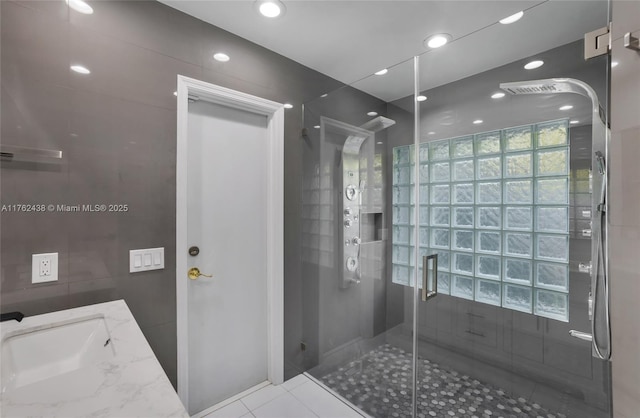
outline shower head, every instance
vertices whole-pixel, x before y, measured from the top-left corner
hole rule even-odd
[[[395,120],[390,119],[382,116],[379,116],[371,120],[360,126],[361,129],[365,129],[373,132],[377,132],[387,128],[395,124]]]
[[[527,81],[515,82],[501,83],[499,88],[513,95],[528,94],[544,94],[567,93],[575,93],[587,97],[595,96],[595,93],[589,85],[579,80],[567,78],[556,78],[552,79],[548,79]]]
[[[595,118],[596,114],[604,124],[605,120],[604,116],[601,112],[599,101],[596,93],[590,85],[580,80],[568,78],[555,78],[548,79],[524,81],[514,82],[500,83],[500,88],[505,91],[513,95],[540,94],[572,93],[581,95],[590,99],[592,103],[592,111]]]
[[[371,134],[381,131],[395,124],[395,120],[390,119],[382,116],[378,116],[362,125],[359,128]],[[362,144],[369,136],[355,135],[350,135],[346,140],[343,149],[343,153],[356,154],[360,153],[360,148]]]

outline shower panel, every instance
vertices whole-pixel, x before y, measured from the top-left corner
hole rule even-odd
[[[358,127],[352,126],[342,122],[323,117],[321,121],[321,136],[326,139],[326,133],[332,130],[336,130],[348,135],[344,143],[338,163],[342,169],[342,248],[343,272],[340,287],[345,288],[359,284],[361,280],[361,250],[362,238],[361,234],[363,198],[363,193],[366,189],[366,181],[360,178],[360,171],[361,147],[366,140],[375,138],[375,133],[394,125],[395,121],[385,117],[379,116]]]
[[[344,192],[343,201],[343,213],[344,217],[343,226],[343,238],[344,244],[343,255],[344,267],[342,283],[342,287],[348,287],[353,284],[359,284],[361,275],[359,262],[360,260],[360,246],[361,242],[360,233],[360,215],[361,197],[364,186],[364,182],[360,182],[359,169],[359,150],[366,137],[352,135],[347,138],[342,153],[343,179],[343,188]]]
[[[594,356],[607,361],[611,355],[610,339],[611,337],[609,311],[609,293],[607,259],[608,255],[607,246],[607,224],[606,211],[607,179],[606,158],[608,146],[609,131],[605,122],[605,113],[593,88],[583,81],[569,78],[554,78],[541,80],[501,83],[500,88],[513,95],[532,94],[547,94],[572,93],[581,95],[591,99],[592,148],[592,171],[597,171],[596,175],[592,175],[591,228],[592,232],[591,261],[588,269],[591,276],[591,291],[589,297],[589,315],[591,323],[591,334],[575,330],[570,331],[571,335],[577,338],[592,341],[593,352]]]

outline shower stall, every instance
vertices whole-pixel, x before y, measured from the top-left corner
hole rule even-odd
[[[607,96],[610,62],[606,55],[585,59],[585,34],[608,24],[610,7],[607,1],[527,3],[521,26],[497,23],[455,38],[443,47],[387,67],[385,75],[372,75],[304,103],[302,216],[301,228],[303,331],[298,360],[311,377],[371,417],[611,417],[606,220]],[[562,22],[581,15],[581,23],[567,27]],[[530,70],[524,66],[535,59],[545,64]]]

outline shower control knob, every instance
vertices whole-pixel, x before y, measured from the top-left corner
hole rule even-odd
[[[348,239],[346,239],[345,242],[345,246],[349,246],[351,245],[351,241]]]
[[[351,215],[352,211],[352,209],[348,207],[344,209],[344,215]]]
[[[352,257],[348,257],[346,261],[346,269],[351,272],[355,272],[358,266],[358,260]]]
[[[355,245],[359,245],[361,243],[361,239],[359,237],[355,237],[352,239],[352,243]]]
[[[357,197],[358,191],[358,190],[355,185],[351,184],[347,186],[345,190],[345,194],[348,200],[352,201]]]
[[[590,262],[586,263],[579,263],[578,267],[578,271],[581,273],[586,273],[591,274],[592,272],[592,263]]]
[[[352,225],[352,220],[348,219],[347,218],[344,222],[344,226],[348,228],[349,227]]]

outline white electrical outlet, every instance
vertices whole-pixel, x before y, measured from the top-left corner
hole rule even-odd
[[[45,257],[40,260],[40,276],[50,276],[51,274],[51,262],[49,258]]]
[[[32,254],[32,283],[38,283],[49,282],[58,280],[58,253],[46,253],[42,254]]]

